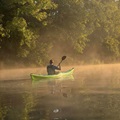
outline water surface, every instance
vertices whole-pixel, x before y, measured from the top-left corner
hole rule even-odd
[[[22,77],[26,77],[28,79],[20,79],[20,76],[18,76],[19,80],[17,78],[8,80],[1,80],[0,83],[0,120],[119,120],[120,118],[120,70],[117,66],[119,65],[113,66],[109,66],[105,65],[107,66],[91,66],[87,67],[85,66],[76,67],[74,74],[74,80],[70,79],[67,79],[59,81],[55,80],[32,83],[31,79],[27,76],[23,75]]]

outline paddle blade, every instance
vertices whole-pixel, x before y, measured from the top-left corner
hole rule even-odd
[[[57,65],[59,66],[62,62],[62,61],[66,59],[66,56],[63,56],[61,62]]]
[[[63,55],[62,60],[65,60],[66,58],[66,56],[64,56]]]

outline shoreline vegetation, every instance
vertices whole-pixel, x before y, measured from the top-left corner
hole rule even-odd
[[[56,63],[60,61],[61,56],[66,55],[68,59],[63,64],[67,65],[76,64],[80,65],[89,64],[104,64],[120,62],[120,1],[118,0],[74,0],[76,1],[70,0],[65,0],[59,1],[61,0],[29,0],[31,1],[25,0],[14,0],[8,1],[1,0],[0,3],[0,68],[23,67],[33,67],[37,66],[38,67],[45,66],[52,57],[56,62]]]
[[[66,61],[61,64],[62,67],[67,66],[74,66],[72,67],[77,66],[85,66],[89,65],[87,66],[94,65],[108,65],[115,64],[113,65],[120,64],[120,61],[105,62],[97,60],[96,59],[92,61],[92,60],[88,62],[82,61],[77,61],[79,60],[75,61],[76,60],[72,61],[71,59],[71,62],[68,58],[68,60],[64,60]],[[6,64],[4,62],[0,62],[0,69],[14,69],[29,68],[43,68],[47,66],[48,64],[48,63],[41,65],[31,64],[30,66],[28,63],[28,65],[21,63],[23,62],[19,63],[17,62]],[[59,62],[54,63],[56,64]]]

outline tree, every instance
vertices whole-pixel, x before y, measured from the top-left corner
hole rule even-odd
[[[2,17],[0,17],[1,22],[0,31],[0,35],[4,36],[4,38],[1,37],[0,45],[1,49],[0,48],[0,53],[4,59],[5,57],[15,59],[19,57],[22,58],[26,58],[30,53],[30,51],[36,47],[36,39],[38,36],[38,32],[42,27],[47,25],[47,18],[50,17],[50,10],[54,9],[58,6],[55,4],[50,0],[21,0],[23,1],[15,0],[1,0],[0,3],[0,13]],[[6,34],[2,34],[4,33],[4,30]],[[2,54],[6,54],[6,56],[4,55]]]
[[[56,34],[50,36],[53,36],[53,43],[57,50],[58,47],[59,49],[59,45],[64,46],[65,46],[63,51],[69,53],[71,52],[69,51],[74,51],[80,54],[83,53],[84,50],[86,46],[86,43],[89,41],[87,37],[92,31],[92,29],[88,29],[88,27],[86,25],[88,16],[88,12],[85,9],[84,5],[84,1],[82,0],[74,0],[76,1],[70,0],[55,0],[55,3],[58,4],[58,8],[56,10],[55,8],[53,19],[53,23],[49,28],[47,35],[48,34],[53,34],[49,32],[49,30],[55,31],[54,32],[52,32]],[[67,48],[66,46],[67,44]]]

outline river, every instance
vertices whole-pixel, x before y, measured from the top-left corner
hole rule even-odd
[[[75,70],[73,75],[75,79],[67,79],[59,81],[55,80],[47,81],[40,81],[33,83],[30,78],[29,74],[33,72],[38,73],[45,73],[45,68],[18,69],[14,69],[0,70],[0,120],[119,120],[120,118],[120,64],[112,64],[110,65],[93,65],[75,66]],[[72,67],[63,67],[63,70],[65,70]]]

